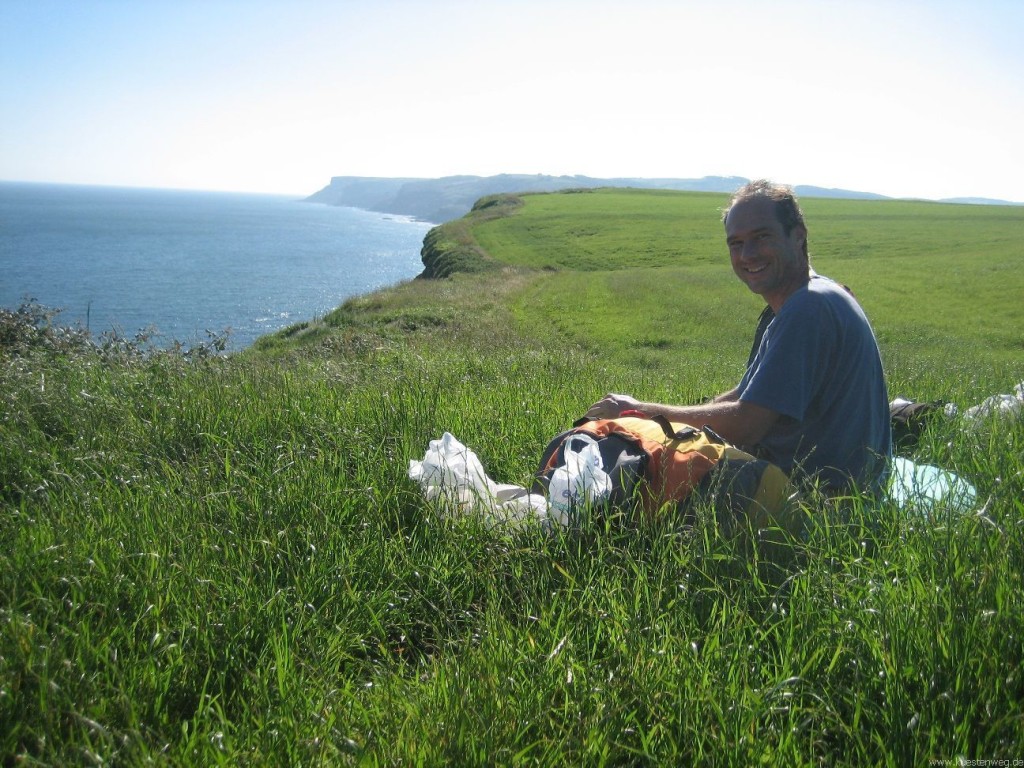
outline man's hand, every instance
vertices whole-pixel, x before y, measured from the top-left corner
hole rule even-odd
[[[634,410],[640,410],[641,402],[630,396],[619,394],[610,393],[589,408],[585,415],[590,418],[617,418],[623,411]]]

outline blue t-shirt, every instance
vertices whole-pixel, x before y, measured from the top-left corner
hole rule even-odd
[[[859,489],[877,490],[887,471],[892,452],[887,389],[876,339],[862,308],[847,290],[828,278],[813,275],[807,284],[789,297],[764,332],[756,352],[738,387],[739,399],[773,410],[781,416],[755,449],[758,455],[771,461],[789,473],[816,477],[830,490],[841,490],[853,480]]]

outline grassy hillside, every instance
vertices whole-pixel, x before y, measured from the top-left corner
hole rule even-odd
[[[748,351],[751,328],[763,304],[736,279],[729,268],[720,216],[727,195],[642,190],[605,189],[487,199],[473,214],[435,229],[428,238],[449,263],[470,273],[502,271],[500,276],[484,276],[481,290],[467,274],[444,286],[411,284],[353,301],[326,320],[326,326],[373,323],[406,330],[431,326],[449,329],[466,322],[488,328],[491,318],[474,293],[500,291],[498,325],[507,334],[509,321],[530,340],[591,350],[606,364],[621,364],[641,375],[679,378],[681,367],[701,369],[699,391],[735,384]],[[1024,208],[1007,206],[978,206],[898,201],[858,201],[810,198],[802,201],[810,230],[812,263],[818,271],[852,287],[873,322],[894,391],[928,399],[947,396],[932,373],[940,369],[976,384],[971,397],[982,397],[1019,375],[1024,349],[1024,275],[1019,239],[1024,229]]]
[[[435,232],[433,242],[473,270],[440,281],[417,280],[351,300],[321,321],[293,327],[229,359],[198,352],[138,354],[130,343],[91,345],[31,312],[0,314],[0,757],[4,764],[328,765],[659,764],[920,765],[931,759],[1010,759],[1024,755],[1024,424],[994,423],[966,431],[957,420],[935,422],[914,456],[960,471],[979,489],[979,508],[967,514],[857,505],[841,519],[811,499],[805,512],[820,523],[806,538],[773,550],[719,536],[710,509],[700,508],[696,527],[629,516],[580,521],[568,531],[492,528],[475,518],[447,519],[406,477],[409,462],[447,429],[476,451],[493,479],[526,483],[545,443],[609,388],[689,401],[736,382],[760,304],[729,272],[717,214],[724,196],[604,191],[501,200]],[[1021,380],[1022,209],[883,202],[805,200],[815,265],[855,289],[879,332],[892,392],[970,405]]]
[[[631,349],[657,348],[660,361],[700,356],[707,347],[746,341],[752,318],[760,309],[760,299],[748,294],[729,269],[719,212],[727,199],[721,195],[608,191],[528,198],[530,204],[512,216],[485,222],[474,231],[483,248],[510,263],[562,273],[538,285],[515,303],[520,318],[543,318],[587,346],[632,356]],[[803,202],[810,230],[810,244],[814,268],[852,287],[871,317],[884,349],[902,366],[944,361],[955,366],[963,355],[971,365],[1019,364],[1024,348],[1024,278],[1021,249],[1015,244],[1024,230],[1024,210],[1012,207],[977,207],[908,202],[810,199]],[[636,358],[648,365],[652,356],[645,352]]]

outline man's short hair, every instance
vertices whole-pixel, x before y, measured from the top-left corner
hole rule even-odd
[[[722,212],[722,220],[725,224],[729,211],[738,203],[758,197],[765,197],[773,202],[776,216],[783,228],[784,234],[789,235],[795,226],[799,225],[806,229],[803,213],[791,187],[774,183],[764,179],[749,182],[741,187],[735,192],[728,205]]]

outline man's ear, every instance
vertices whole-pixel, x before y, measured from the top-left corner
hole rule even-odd
[[[805,226],[797,223],[790,232],[789,237],[793,239],[794,244],[797,246],[798,250],[806,256],[808,254],[807,239],[808,234]]]

